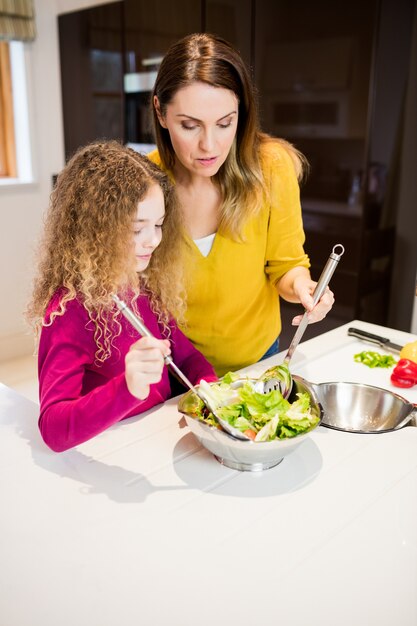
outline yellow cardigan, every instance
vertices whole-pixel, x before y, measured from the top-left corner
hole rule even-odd
[[[281,321],[278,296],[275,284],[289,270],[297,266],[310,267],[309,260],[303,249],[305,238],[303,229],[298,184],[292,160],[284,147],[276,142],[262,146],[262,169],[269,194],[255,218],[249,219],[243,231],[244,242],[237,242],[217,233],[211,250],[207,257],[203,256],[191,237],[185,252],[185,285],[187,293],[187,309],[185,323],[182,330],[211,363],[219,376],[257,362],[271,346],[281,331]],[[147,156],[161,167],[159,153],[155,151]]]

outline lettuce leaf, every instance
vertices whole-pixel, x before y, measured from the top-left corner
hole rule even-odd
[[[201,380],[200,389],[209,398],[211,404],[220,417],[242,432],[249,430],[256,432],[255,441],[261,442],[294,437],[301,433],[309,430],[319,422],[319,418],[312,409],[309,393],[298,393],[295,401],[291,403],[283,397],[279,390],[273,390],[267,394],[257,393],[249,379],[236,389],[231,386],[239,378],[234,374],[230,373],[217,383],[210,384]],[[196,417],[212,425],[217,425],[215,419],[212,414],[208,412],[200,400],[192,413],[197,413]]]

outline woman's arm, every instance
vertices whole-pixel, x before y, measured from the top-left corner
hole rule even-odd
[[[287,272],[278,282],[277,285],[279,295],[289,302],[301,303],[308,312],[309,323],[317,322],[323,319],[332,307],[334,302],[334,293],[327,287],[323,295],[315,307],[312,295],[317,283],[311,279],[309,270],[303,267],[295,267]],[[301,321],[303,315],[298,315],[291,320],[294,325],[298,325]]]

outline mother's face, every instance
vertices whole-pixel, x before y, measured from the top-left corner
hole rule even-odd
[[[236,135],[238,122],[238,100],[234,92],[223,88],[214,87],[202,82],[198,82],[178,90],[163,115],[156,96],[154,102],[160,124],[168,130],[173,148],[176,156],[176,169],[184,168],[193,177],[210,177],[216,174],[227,158]]]

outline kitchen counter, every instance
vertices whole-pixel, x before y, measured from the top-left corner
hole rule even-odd
[[[175,398],[141,416],[124,421],[77,448],[58,455],[44,446],[37,429],[38,406],[1,384],[0,389],[0,623],[5,626],[200,626],[217,625],[350,626],[416,626],[417,614],[417,428],[410,426],[396,432],[371,435],[348,434],[320,427],[281,464],[261,473],[238,472],[223,466],[197,442],[178,413]],[[345,332],[350,324],[403,343],[416,339],[409,334],[355,321],[299,345],[290,369],[311,381],[338,380],[360,381],[391,389],[388,370],[372,370],[353,362],[353,354],[368,348]],[[282,353],[250,369],[259,373],[284,358]],[[417,404],[417,387],[400,393]]]

